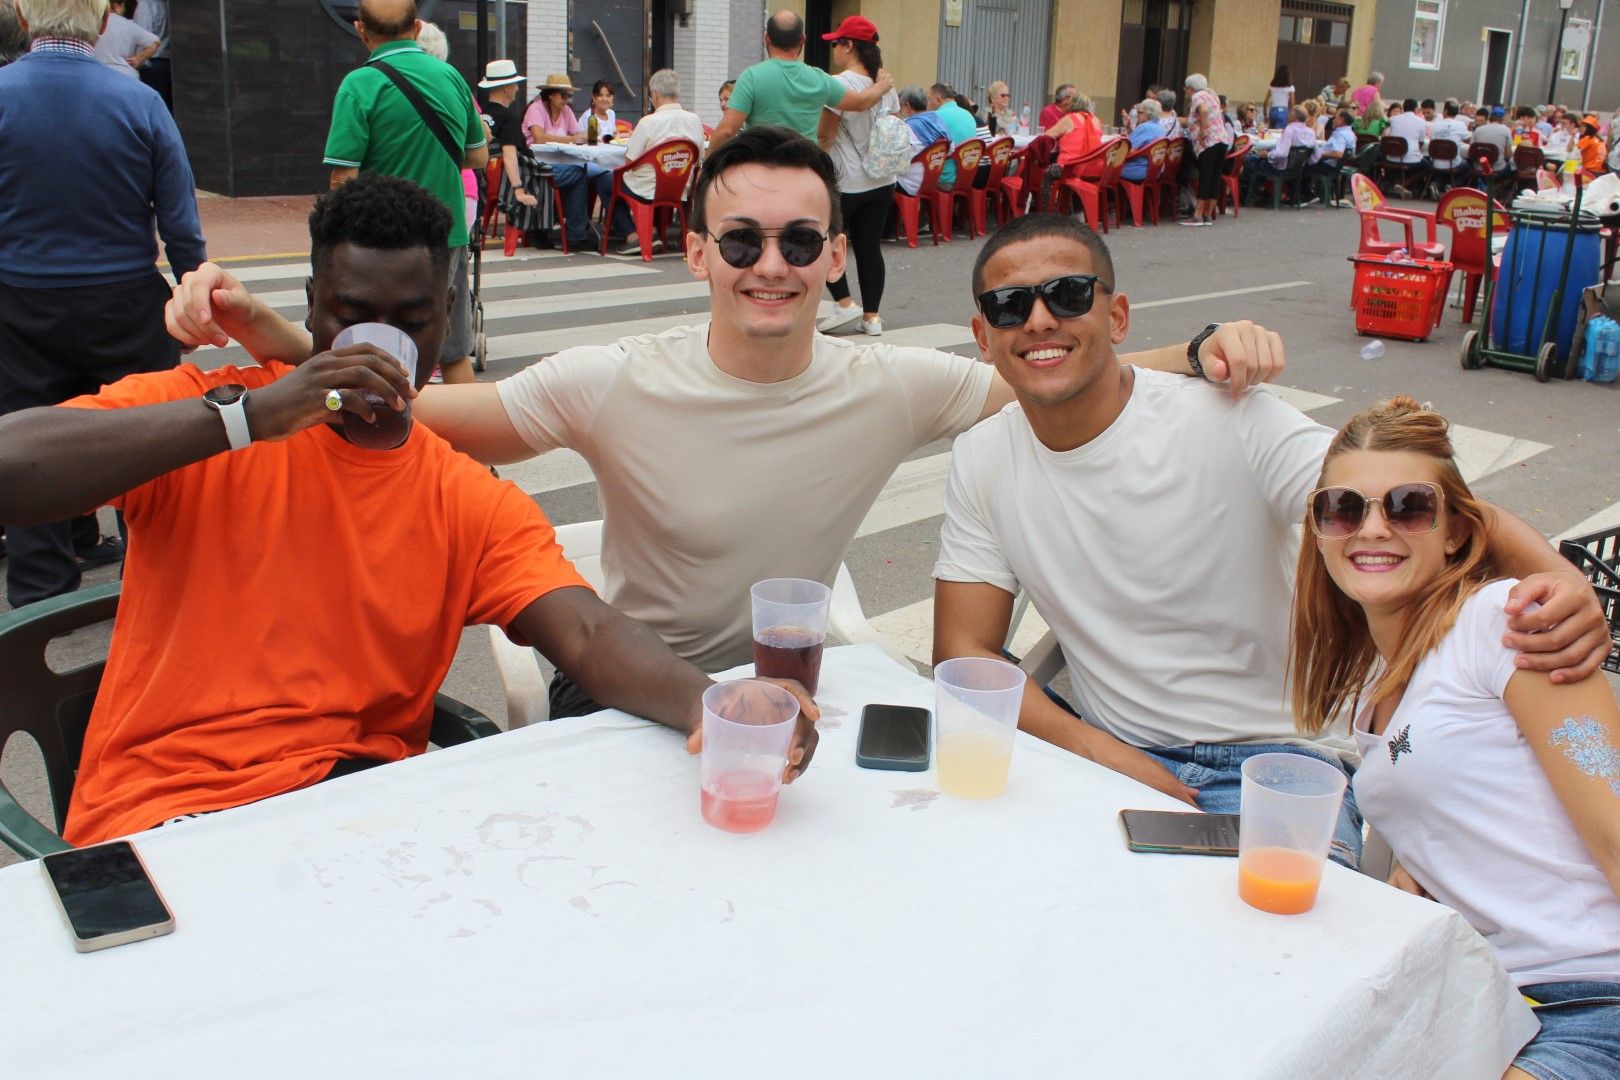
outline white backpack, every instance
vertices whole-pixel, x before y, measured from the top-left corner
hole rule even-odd
[[[862,159],[863,170],[870,179],[893,182],[910,166],[913,155],[908,127],[897,114],[887,114],[875,118],[865,153]]]

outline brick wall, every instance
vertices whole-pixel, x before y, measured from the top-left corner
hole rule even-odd
[[[567,51],[566,46],[568,7],[569,0],[527,0],[527,60],[523,72],[528,78],[523,98],[529,98],[550,73],[567,73]]]

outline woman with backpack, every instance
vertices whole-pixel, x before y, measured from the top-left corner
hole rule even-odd
[[[824,109],[818,132],[819,143],[830,153],[838,172],[841,209],[845,234],[858,273],[862,295],[861,308],[854,305],[846,274],[829,285],[837,308],[817,324],[823,334],[851,326],[859,320],[862,332],[876,336],[883,332],[879,308],[886,280],[880,241],[898,176],[910,162],[910,139],[898,116],[898,97],[892,90],[871,111],[841,111],[830,106]],[[842,70],[838,77],[857,92],[871,86],[882,65],[877,28],[870,20],[857,15],[848,17],[823,39],[833,41],[832,58]],[[889,145],[897,134],[899,151]]]

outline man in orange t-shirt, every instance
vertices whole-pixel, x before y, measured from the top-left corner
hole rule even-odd
[[[406,331],[426,359],[436,358],[449,319],[448,212],[425,190],[395,177],[364,176],[321,198],[311,218],[310,326],[317,354],[302,364],[200,371],[196,366],[133,376],[63,405],[14,413],[0,421],[0,521],[59,520],[106,502],[123,509],[132,535],[120,608],[63,835],[74,844],[92,843],[158,825],[174,817],[232,807],[425,751],[434,694],[449,669],[464,625],[491,623],[540,649],[597,701],[696,733],[707,676],[673,655],[656,634],[601,602],[564,557],[550,526],[534,502],[417,423],[394,451],[366,450],[347,441],[336,421],[344,411],[372,417],[362,391],[402,407],[432,371],[422,363],[413,386],[395,360],[369,344],[329,351],[343,325],[379,321]],[[797,775],[813,750],[815,709],[795,683],[804,708],[789,775]]]

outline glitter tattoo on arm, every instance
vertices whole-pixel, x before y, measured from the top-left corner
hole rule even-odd
[[[1568,718],[1549,735],[1549,745],[1563,748],[1563,755],[1587,776],[1606,781],[1616,797],[1620,799],[1620,751],[1610,741],[1606,726],[1590,715]]]

